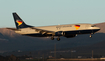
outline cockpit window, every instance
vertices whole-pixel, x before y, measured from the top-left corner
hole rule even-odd
[[[91,27],[96,27],[96,25],[92,25]]]

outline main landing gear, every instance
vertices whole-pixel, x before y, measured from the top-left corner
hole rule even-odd
[[[60,38],[58,36],[57,41],[60,41]]]
[[[52,35],[51,40],[54,40],[54,36],[53,37]],[[60,41],[60,37],[59,38],[58,36],[57,41]]]
[[[54,40],[54,36],[53,37],[52,35],[51,40]]]

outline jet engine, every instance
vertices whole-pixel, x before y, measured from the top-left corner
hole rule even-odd
[[[64,34],[64,32],[62,31],[58,31],[60,32],[56,32],[55,35],[56,36],[63,36]]]

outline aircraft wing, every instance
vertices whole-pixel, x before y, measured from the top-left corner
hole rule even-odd
[[[55,32],[46,30],[45,30],[32,27],[30,27],[30,28],[35,30],[40,33],[45,34],[53,34],[54,36]],[[16,31],[21,31],[19,29],[13,28],[5,28],[8,29]]]
[[[51,31],[40,29],[32,27],[29,28],[34,29],[38,32],[44,34],[50,34],[54,35],[56,33],[53,31]]]
[[[19,29],[13,28],[5,28],[8,29],[17,31],[21,31]]]

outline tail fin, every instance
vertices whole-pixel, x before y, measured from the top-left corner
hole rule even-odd
[[[26,25],[23,20],[19,17],[17,13],[13,13],[13,15],[16,27],[18,29],[30,27],[31,27],[33,26]]]

